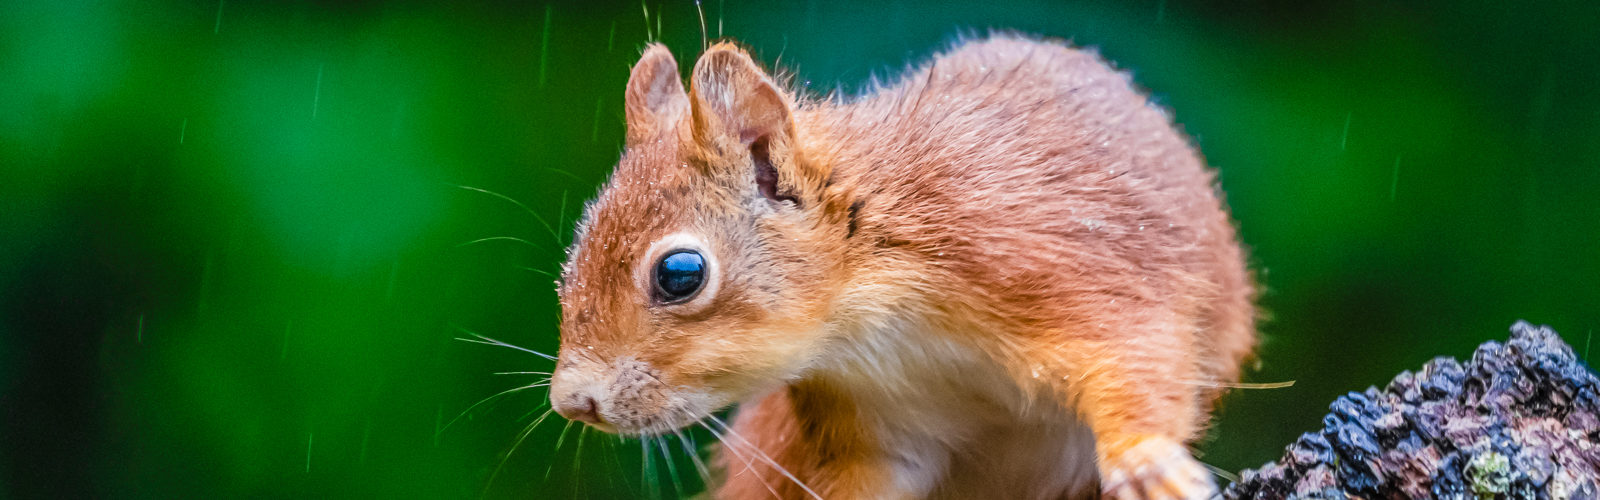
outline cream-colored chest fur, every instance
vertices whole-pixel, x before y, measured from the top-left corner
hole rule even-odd
[[[812,375],[828,378],[848,391],[865,422],[889,456],[896,489],[924,498],[1075,498],[1092,496],[1096,483],[1094,437],[1072,412],[1047,397],[1037,397],[1015,383],[992,356],[958,339],[971,337],[939,331],[907,318],[888,320],[836,344],[815,364]]]

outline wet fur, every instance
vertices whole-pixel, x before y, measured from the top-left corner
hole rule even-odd
[[[666,49],[653,46],[637,66],[628,92],[629,146],[610,183],[586,213],[562,283],[563,343],[551,397],[558,402],[582,391],[600,395],[603,419],[623,432],[659,433],[683,426],[723,406],[745,400],[733,428],[824,498],[965,498],[979,492],[1011,499],[1091,496],[1100,490],[1096,473],[1138,464],[1123,453],[1143,443],[1184,443],[1198,436],[1219,385],[1233,382],[1254,344],[1254,287],[1212,173],[1166,115],[1093,54],[1053,42],[999,35],[962,42],[891,84],[852,100],[800,98],[782,90],[737,47],[718,44],[701,57],[684,92]],[[657,239],[683,232],[699,235],[720,262],[719,290],[702,303],[674,309],[652,305],[641,285]],[[762,462],[752,467],[723,453],[720,498],[808,497],[808,493]],[[750,155],[751,133],[765,139],[785,201],[762,195]]]

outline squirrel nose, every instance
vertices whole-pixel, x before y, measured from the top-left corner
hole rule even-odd
[[[603,422],[598,413],[598,405],[593,397],[585,394],[576,394],[570,397],[566,398],[556,405],[557,413],[568,419],[584,422],[590,424],[598,424]]]

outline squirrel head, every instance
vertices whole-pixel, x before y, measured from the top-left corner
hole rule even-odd
[[[695,64],[686,93],[671,53],[663,45],[650,45],[632,70],[625,94],[627,144],[611,180],[585,210],[558,291],[562,309],[561,348],[551,387],[552,405],[563,415],[615,433],[656,434],[688,425],[719,409],[798,377],[820,348],[830,305],[845,274],[846,210],[829,192],[829,168],[804,154],[795,123],[796,103],[744,50],[724,42],[710,47]]]

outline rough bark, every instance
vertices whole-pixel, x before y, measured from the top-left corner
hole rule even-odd
[[[1227,499],[1439,498],[1444,499],[1596,499],[1600,490],[1600,382],[1553,329],[1517,322],[1507,343],[1486,342],[1464,363],[1444,357],[1434,359],[1417,372],[1402,372],[1385,388],[1353,392],[1334,401],[1320,431],[1306,433],[1286,449],[1283,458],[1246,472],[1222,494]]]

